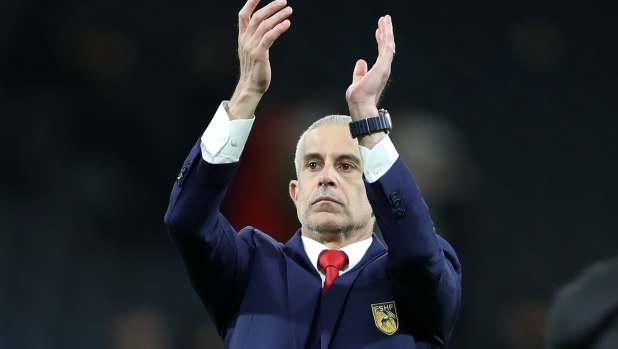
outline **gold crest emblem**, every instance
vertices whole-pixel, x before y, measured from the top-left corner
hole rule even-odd
[[[399,322],[398,323],[398,319],[394,301],[390,302],[371,304],[374,321],[377,328],[386,334],[391,335],[397,331]]]

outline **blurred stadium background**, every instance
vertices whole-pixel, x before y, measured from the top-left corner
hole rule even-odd
[[[373,35],[379,15],[392,14],[397,45],[391,84],[382,105],[393,115],[395,144],[420,183],[438,230],[456,247],[464,267],[463,309],[450,348],[542,349],[547,306],[556,288],[575,276],[584,266],[615,254],[618,247],[616,140],[618,99],[615,5],[608,1],[440,1],[366,0],[307,1],[288,0],[294,11],[291,29],[272,48],[273,83],[257,112],[257,120],[240,169],[224,209],[236,228],[251,224],[285,242],[299,226],[286,187],[293,175],[293,147],[302,129],[324,114],[347,113],[344,97],[355,61],[363,57],[372,63],[377,53]],[[164,228],[163,217],[172,185],[185,157],[210,120],[221,100],[230,98],[237,78],[236,16],[244,1],[36,0],[0,0],[0,312],[0,349],[200,349],[221,347],[206,313],[191,289],[180,260]],[[261,202],[238,204],[238,198],[259,198]]]

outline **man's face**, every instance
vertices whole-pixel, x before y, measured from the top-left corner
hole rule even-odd
[[[339,124],[321,125],[313,130],[306,136],[299,163],[298,180],[290,182],[290,194],[296,205],[298,218],[304,227],[319,235],[327,232],[349,234],[359,230],[365,231],[372,220],[372,210],[366,195],[366,191],[362,177],[363,172],[357,140],[351,138],[348,125]]]

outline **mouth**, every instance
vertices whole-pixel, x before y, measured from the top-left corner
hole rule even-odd
[[[340,204],[341,203],[334,198],[330,196],[321,196],[314,200],[312,204],[316,204],[324,202],[328,202]]]

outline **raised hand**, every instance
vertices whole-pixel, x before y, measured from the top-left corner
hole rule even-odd
[[[277,38],[290,27],[290,22],[287,18],[292,14],[292,8],[286,5],[286,0],[275,0],[254,13],[256,7],[260,0],[248,0],[239,13],[239,23],[238,52],[240,64],[240,77],[235,91],[228,105],[228,113],[232,119],[251,118],[259,101],[270,85],[271,79],[271,69],[269,59],[269,49]]]
[[[395,52],[395,46],[393,29],[391,17],[388,15],[380,18],[378,22],[378,28],[375,34],[378,47],[378,58],[373,66],[369,71],[366,61],[362,60],[358,60],[354,69],[353,76],[353,81],[346,92],[346,100],[352,117],[355,121],[370,117],[374,117],[378,115],[377,104],[382,94],[390,75],[391,69],[391,65]]]

